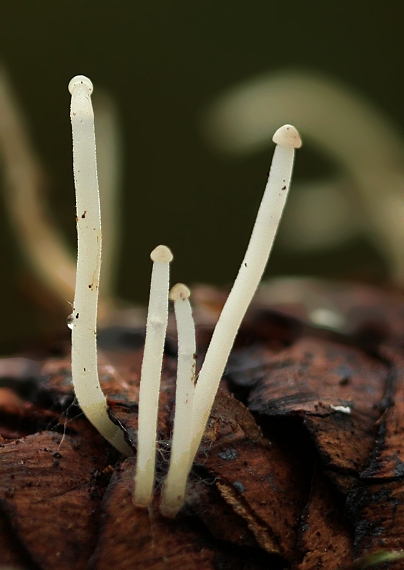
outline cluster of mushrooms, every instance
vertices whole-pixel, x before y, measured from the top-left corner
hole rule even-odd
[[[301,146],[301,138],[293,125],[284,125],[275,132],[273,139],[276,145],[268,181],[246,252],[235,281],[218,320],[201,369],[196,375],[195,356],[196,351],[195,328],[189,301],[190,291],[184,284],[176,284],[170,291],[169,269],[173,256],[168,247],[159,244],[151,253],[153,264],[139,395],[136,469],[133,500],[135,505],[146,506],[152,500],[155,477],[156,437],[160,385],[164,345],[167,326],[169,299],[174,303],[178,337],[178,357],[174,422],[169,469],[163,485],[161,511],[165,516],[174,516],[183,505],[188,475],[199,447],[222,376],[239,327],[263,275],[287,198],[293,167],[295,149]],[[128,456],[131,451],[120,428],[111,422],[107,413],[107,403],[99,382],[97,368],[97,312],[102,242],[99,191],[98,187],[94,119],[91,97],[93,89],[91,81],[83,76],[75,76],[70,83],[74,174],[76,194],[78,249],[76,283],[73,311],[70,321],[72,330],[72,377],[77,400],[86,417],[107,440],[122,454]]]

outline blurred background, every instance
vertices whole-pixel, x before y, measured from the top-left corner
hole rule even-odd
[[[400,0],[322,2],[310,0],[189,1],[183,0],[114,1],[98,0],[18,1],[0,2],[0,59],[7,71],[35,149],[47,175],[45,200],[53,219],[75,253],[75,215],[68,82],[77,73],[88,75],[96,87],[109,93],[118,108],[121,137],[120,251],[117,268],[116,294],[131,303],[147,303],[151,265],[148,253],[161,242],[173,249],[172,282],[202,282],[222,286],[232,283],[241,262],[265,185],[273,147],[260,133],[243,143],[243,129],[221,136],[219,102],[254,83],[254,93],[281,73],[315,76],[321,81],[355,93],[383,116],[366,139],[375,146],[360,155],[361,168],[378,153],[378,127],[390,145],[400,144],[404,126],[404,94],[402,73],[404,4]],[[353,203],[367,199],[359,188],[366,176],[350,172],[350,159],[355,165],[355,156],[345,158],[332,148],[321,151],[322,125],[316,121],[313,138],[308,124],[308,137],[296,158],[294,183],[301,196],[292,200],[292,185],[289,222],[287,207],[280,235],[265,275],[311,275],[382,282],[390,278],[389,261],[371,237],[372,220],[362,224],[361,207],[350,207],[351,191]],[[2,268],[3,326],[0,330],[0,351],[4,353],[19,346],[20,341],[49,331],[56,313],[70,314],[69,298],[57,303],[26,263],[11,226],[4,201],[0,200],[0,257]],[[281,85],[279,102],[262,111],[262,127],[277,128],[290,111],[283,109],[277,125],[277,105],[283,102]],[[292,117],[299,117],[299,95],[288,103]],[[317,108],[316,89],[312,84],[306,105]],[[344,140],[354,140],[357,129],[354,119]],[[316,218],[323,222],[306,241],[301,236],[316,225]],[[400,179],[400,148],[393,167]],[[319,214],[313,214],[311,206],[323,200]],[[332,119],[336,112],[333,106],[322,111]],[[231,143],[236,134],[239,139],[237,149]],[[302,232],[293,237],[293,226]],[[383,179],[382,165],[377,173]],[[344,118],[343,103],[339,111]]]

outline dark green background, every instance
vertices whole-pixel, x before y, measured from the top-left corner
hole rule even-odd
[[[205,106],[222,90],[257,73],[289,67],[306,68],[327,73],[358,89],[400,124],[404,126],[403,51],[404,2],[400,1],[282,1],[237,0],[41,1],[0,1],[0,57],[7,67],[30,124],[32,137],[47,167],[53,186],[49,197],[55,217],[73,245],[75,234],[68,82],[77,73],[87,74],[96,85],[106,87],[119,104],[124,134],[124,200],[122,214],[124,240],[118,284],[120,297],[139,302],[147,300],[150,270],[149,251],[159,243],[166,243],[174,250],[173,281],[208,282],[220,285],[231,283],[243,255],[266,178],[270,157],[270,150],[246,159],[226,159],[214,154],[199,136],[198,120]],[[0,338],[4,351],[17,339],[48,327],[47,315],[23,295],[22,279],[29,279],[1,207],[0,257],[2,266],[3,322]],[[297,273],[350,277],[358,274],[358,251],[365,275],[383,279],[383,263],[366,243],[358,242],[329,256],[286,256],[276,246],[266,274]],[[328,166],[307,147],[300,150],[295,171],[298,179],[326,173]]]

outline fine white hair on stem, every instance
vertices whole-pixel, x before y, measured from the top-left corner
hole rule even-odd
[[[192,415],[192,436],[190,444],[183,452],[188,454],[187,469],[178,474],[178,479],[182,478],[181,484],[185,487],[189,469],[199,447],[226,363],[242,320],[263,275],[286,201],[291,179],[294,159],[294,149],[301,146],[301,139],[296,129],[290,125],[284,125],[275,132],[273,139],[276,145],[267,185],[260,206],[246,253],[231,291],[218,320],[195,387]]]
[[[73,161],[76,196],[76,210],[78,245],[76,283],[72,321],[72,377],[76,397],[81,408],[88,419],[105,438],[123,454],[130,455],[130,449],[124,440],[123,432],[108,418],[106,400],[99,383],[97,363],[97,344],[96,340],[98,296],[101,259],[101,226],[95,143],[94,117],[91,99],[93,88],[91,81],[83,76],[76,76],[69,82],[69,90],[71,94],[71,117],[73,140]]]
[[[180,509],[184,499],[186,487],[186,478],[180,476],[182,472],[188,473],[190,466],[189,448],[191,440],[191,430],[187,428],[191,426],[193,401],[195,382],[195,365],[196,341],[195,326],[191,306],[189,301],[190,291],[184,284],[177,284],[171,289],[170,298],[174,303],[174,308],[177,326],[178,346],[178,356],[174,425],[171,449],[170,466],[163,488],[161,511],[165,516],[173,517]]]
[[[152,252],[150,256],[153,262],[148,311],[146,326],[146,334],[141,372],[138,413],[137,463],[136,468],[134,498],[134,504],[145,506],[149,503],[152,497],[154,484],[156,453],[156,437],[158,414],[159,395],[164,347],[168,318],[169,272],[169,265],[173,258],[170,248],[160,244]]]

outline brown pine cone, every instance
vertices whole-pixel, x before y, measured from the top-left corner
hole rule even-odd
[[[94,569],[233,569],[237,570],[365,568],[372,560],[353,562],[371,553],[404,549],[404,296],[399,292],[364,286],[303,280],[269,284],[261,288],[240,330],[189,481],[185,506],[173,521],[159,514],[161,481],[167,472],[173,416],[176,363],[175,339],[172,327],[166,344],[160,405],[157,478],[154,500],[147,510],[132,505],[134,458],[122,460],[88,423],[74,402],[68,353],[39,363],[29,359],[4,359],[0,364],[0,563],[7,567],[31,570]],[[138,387],[144,335],[144,330],[117,328],[100,331],[100,380],[109,400],[111,418],[121,427],[136,453]],[[206,350],[214,323],[225,297],[220,291],[203,287],[194,290],[200,360]],[[395,561],[374,567],[404,568],[404,562]]]

